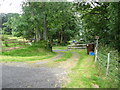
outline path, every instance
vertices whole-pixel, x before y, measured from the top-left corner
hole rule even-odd
[[[3,64],[2,67],[2,87],[5,88],[57,88],[62,87],[62,84],[66,82],[65,79],[68,72],[69,71],[68,68],[69,67],[74,64],[73,61],[73,60],[77,60],[78,58],[78,54],[77,54],[73,52],[73,56],[69,59],[67,61],[61,62],[57,65],[59,66],[53,67],[49,67],[45,65],[45,64],[58,59],[64,54],[57,50],[55,51],[59,53],[56,57],[54,57],[52,58],[48,60],[48,59],[42,61],[32,62],[31,65],[29,61],[29,63],[15,63]],[[43,65],[39,67],[35,67],[35,65]],[[64,67],[63,64],[66,64],[67,67]]]

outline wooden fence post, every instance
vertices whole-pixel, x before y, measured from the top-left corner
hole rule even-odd
[[[98,54],[98,38],[96,41],[95,53],[95,62],[97,62]]]
[[[106,74],[106,78],[108,75],[109,68],[110,58],[110,53],[108,53],[107,63]]]
[[[98,59],[97,53],[97,49],[95,47],[95,62],[97,62],[97,57]]]

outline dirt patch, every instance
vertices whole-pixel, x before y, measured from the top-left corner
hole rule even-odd
[[[61,62],[60,63],[61,68],[62,67],[72,69],[70,68],[74,67],[79,59],[79,54],[75,52],[72,52],[72,57],[65,61]]]

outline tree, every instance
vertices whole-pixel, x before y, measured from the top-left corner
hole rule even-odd
[[[15,35],[21,35],[27,39],[35,37],[33,38],[35,38],[37,42],[41,40],[45,40],[52,42],[54,38],[55,39],[58,39],[58,42],[61,43],[66,43],[72,37],[73,37],[76,32],[77,29],[75,27],[76,23],[75,22],[75,17],[74,13],[76,13],[72,10],[73,6],[72,3],[68,3],[64,2],[63,3],[59,2],[51,2],[53,3],[47,2],[24,2],[22,6],[23,6],[23,14],[18,16],[18,17],[11,18],[8,22],[8,26],[12,26],[10,27],[15,31],[17,31],[17,34]],[[64,8],[65,7],[67,8]],[[12,22],[9,22],[10,21]],[[13,26],[15,27],[12,27]]]
[[[2,27],[1,25],[3,32],[3,34],[6,34],[11,35],[12,33],[12,29],[8,26],[7,26],[7,22],[10,22],[10,18],[18,16],[18,14],[16,13],[12,13],[4,14],[5,13],[1,14],[0,15],[2,19]],[[6,24],[4,24],[5,22]]]
[[[85,3],[86,2],[82,3],[75,3],[76,10],[79,14],[80,13],[81,22],[82,22],[81,24],[83,28],[83,32],[82,33],[85,37],[86,41],[92,42],[90,41],[94,40],[95,36],[99,36],[100,37],[99,41],[104,44],[108,44],[108,45],[117,49],[118,49],[119,45],[119,37],[120,39],[119,28],[120,30],[119,25],[120,22],[119,17],[120,7],[119,2],[111,2],[107,3],[109,2],[99,3],[94,2],[92,3],[96,6],[93,7],[93,5],[89,3]]]

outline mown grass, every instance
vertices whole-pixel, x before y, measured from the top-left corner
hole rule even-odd
[[[82,51],[76,51],[80,54],[80,58],[75,67],[72,68],[71,73],[68,74],[69,80],[67,84],[65,85],[63,85],[63,87],[68,88],[117,88],[117,85],[112,86],[111,84],[113,83],[113,82],[109,80],[105,77],[106,76],[101,74],[103,74],[102,71],[103,70],[99,70],[96,65],[93,59],[93,56],[89,56],[87,55],[85,50],[80,50]]]
[[[48,56],[44,55],[46,56],[38,56],[26,57],[12,56],[1,56],[2,60],[1,62],[20,62],[33,61],[41,60],[46,59],[53,57],[53,55],[46,55]]]
[[[28,61],[41,60],[50,58],[56,55],[56,53],[48,51],[46,49],[34,46],[29,46],[24,48],[12,50],[10,51],[6,51],[2,52],[1,57],[2,58],[1,62],[21,62]]]
[[[6,51],[2,53],[2,55],[11,56],[19,56],[23,57],[32,56],[41,56],[49,54],[53,54],[52,53],[42,48],[30,47],[24,47],[26,48],[17,49],[9,51]]]

